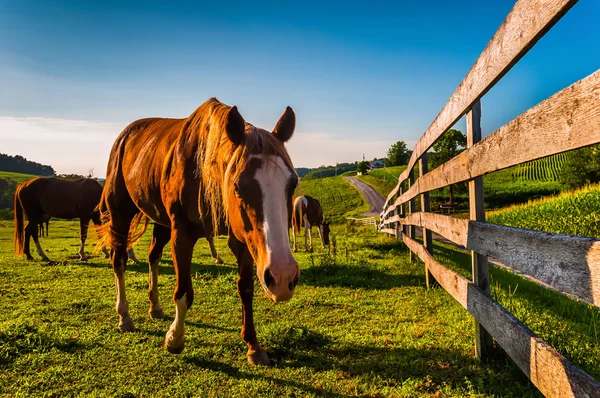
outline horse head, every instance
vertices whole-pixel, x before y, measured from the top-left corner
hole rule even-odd
[[[225,181],[223,195],[226,202],[226,211],[231,231],[238,240],[245,243],[256,265],[258,279],[268,297],[276,302],[289,300],[299,279],[299,267],[290,250],[288,234],[288,227],[292,214],[292,195],[299,180],[283,144],[292,136],[295,126],[295,116],[292,108],[288,107],[271,133],[246,124],[236,107],[232,107],[227,117],[226,129],[227,137],[236,148]],[[235,155],[239,150],[245,154],[240,161],[235,161]],[[234,172],[231,164],[237,164]]]

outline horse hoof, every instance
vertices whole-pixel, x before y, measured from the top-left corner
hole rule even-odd
[[[86,257],[80,257],[80,261],[87,262],[88,258]]]
[[[180,354],[183,350],[185,345],[184,343],[184,339],[182,338],[180,344],[177,344],[172,337],[172,335],[168,332],[165,338],[165,348],[169,353],[174,354]]]
[[[248,352],[247,357],[248,363],[252,365],[259,366],[267,366],[271,363],[266,352],[261,350],[262,351],[258,351]]]
[[[224,264],[224,262],[220,257],[215,260],[215,264],[220,265]]]
[[[119,323],[119,331],[122,333],[127,332],[131,332],[135,331],[135,328],[132,321],[130,315],[126,317],[122,318],[120,322]]]
[[[150,317],[153,319],[162,319],[166,316],[165,315],[162,309],[162,308],[158,307],[158,308],[151,309],[149,312]]]

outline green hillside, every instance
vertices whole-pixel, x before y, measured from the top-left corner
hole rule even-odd
[[[33,178],[38,177],[35,175],[18,173],[12,172],[0,171],[0,179],[5,179],[12,180],[20,184],[20,183]]]
[[[341,176],[324,178],[301,180],[294,196],[303,195],[308,195],[317,199],[320,203],[324,212],[325,218],[335,223],[339,223],[344,222],[346,216],[356,215],[362,212],[369,210],[369,206],[358,191],[348,182]]]

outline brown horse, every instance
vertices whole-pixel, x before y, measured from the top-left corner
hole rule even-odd
[[[312,226],[317,226],[318,228],[321,241],[324,248],[329,245],[329,234],[330,230],[329,223],[325,222],[322,209],[319,202],[315,199],[307,195],[303,196],[295,197],[293,204],[292,227],[294,253],[297,251],[296,236],[300,231],[301,226],[304,224],[305,232],[305,250],[308,250],[307,239],[310,238],[310,250],[313,250],[312,237]]]
[[[49,222],[51,217],[45,214],[41,217],[39,227],[39,237],[44,237],[44,236],[48,237]],[[45,232],[44,229],[44,223],[45,225]]]
[[[116,279],[117,295],[116,311],[119,315],[119,329],[126,332],[135,329],[128,311],[125,287],[126,248],[129,242],[140,236],[137,226],[145,215],[155,222],[149,257],[149,284],[150,316],[162,318],[157,289],[158,264],[163,247],[170,240],[176,276],[176,285],[173,298],[176,309],[176,316],[165,338],[165,348],[172,353],[182,352],[184,345],[184,319],[193,302],[194,294],[191,277],[191,264],[194,245],[199,238],[229,233],[228,245],[237,259],[239,275],[237,285],[242,304],[242,337],[248,344],[248,361],[253,364],[269,364],[268,356],[258,342],[254,326],[252,304],[254,287],[253,266],[255,261],[259,282],[268,297],[275,302],[290,300],[299,278],[299,268],[290,250],[287,229],[291,216],[291,198],[298,180],[290,158],[283,144],[292,136],[295,126],[295,115],[291,108],[286,109],[271,133],[246,123],[235,106],[231,108],[214,98],[207,100],[186,119],[144,119],[133,122],[118,137],[111,151],[107,172],[107,178],[101,205],[107,207],[111,222],[103,227],[105,238],[112,246],[112,264]]]
[[[50,261],[44,252],[39,242],[38,235],[38,227],[44,216],[69,219],[80,218],[80,242],[79,255],[82,262],[87,260],[84,250],[88,227],[90,220],[96,225],[100,225],[100,212],[94,210],[100,200],[103,188],[95,179],[85,179],[70,181],[46,177],[38,177],[21,183],[16,190],[14,200],[14,210],[15,232],[14,236],[15,252],[19,255],[25,254],[27,260],[33,260],[30,251],[30,237],[34,240],[38,253],[44,261]],[[24,228],[24,215],[27,215],[28,223]]]

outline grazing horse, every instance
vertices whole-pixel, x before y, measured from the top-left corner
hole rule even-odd
[[[184,347],[184,319],[195,298],[191,276],[192,249],[199,238],[229,233],[228,245],[238,262],[237,290],[242,302],[242,322],[241,335],[248,345],[247,359],[252,364],[269,364],[269,358],[257,340],[254,324],[252,304],[254,290],[253,261],[256,265],[257,278],[268,298],[275,302],[290,300],[299,279],[299,267],[290,250],[287,230],[291,216],[291,199],[298,180],[290,158],[283,144],[292,136],[295,126],[295,115],[291,108],[287,108],[271,133],[246,123],[235,106],[230,107],[213,98],[208,100],[185,119],[150,118],[132,122],[117,138],[111,150],[105,187],[101,204],[108,209],[110,222],[103,227],[105,234],[103,239],[112,245],[112,264],[116,280],[116,310],[119,316],[119,328],[121,332],[135,330],[129,313],[125,287],[126,246],[140,235],[138,226],[145,215],[155,222],[149,254],[149,284],[150,316],[160,318],[164,315],[159,303],[157,283],[159,262],[163,248],[170,239],[176,280],[173,298],[176,314],[165,339],[165,348],[172,353],[180,353]]]
[[[38,253],[44,261],[50,261],[44,252],[39,242],[38,235],[38,228],[44,216],[69,219],[80,218],[80,242],[79,255],[82,262],[87,260],[84,250],[88,227],[90,220],[96,225],[100,225],[100,212],[95,210],[100,200],[102,193],[102,186],[94,179],[82,179],[74,181],[70,181],[47,177],[38,177],[21,183],[16,190],[14,200],[14,210],[15,232],[14,236],[15,252],[19,255],[25,254],[27,260],[33,260],[30,251],[30,237],[34,240]],[[28,223],[24,228],[24,215],[27,215]]]
[[[44,214],[41,218],[39,225],[39,235],[40,237],[44,237],[44,231],[46,237],[48,237],[48,233],[49,223],[51,217],[48,215]],[[45,231],[44,230],[44,223],[45,225]]]
[[[318,228],[321,241],[324,248],[329,245],[329,234],[330,230],[329,223],[325,222],[322,209],[319,202],[315,199],[307,195],[296,197],[293,202],[292,228],[293,240],[293,251],[297,253],[296,236],[300,231],[301,226],[304,224],[305,232],[305,250],[308,250],[307,239],[310,238],[310,251],[313,247],[312,240],[312,226],[317,226]]]

